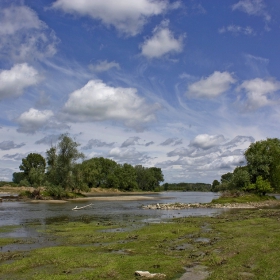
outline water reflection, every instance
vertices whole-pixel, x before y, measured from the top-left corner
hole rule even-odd
[[[127,221],[131,219],[141,219],[147,221],[159,221],[167,218],[188,216],[209,215],[213,215],[219,212],[217,209],[199,209],[171,210],[143,210],[141,207],[146,204],[179,202],[184,203],[201,203],[209,202],[218,195],[214,193],[192,192],[165,192],[157,194],[148,194],[154,198],[151,200],[124,201],[115,200],[113,201],[93,201],[93,206],[77,211],[71,210],[76,206],[81,207],[91,203],[87,201],[70,201],[66,203],[59,204],[45,203],[33,203],[17,201],[0,203],[0,226],[11,225],[22,225],[28,223],[38,223],[43,225],[49,223],[61,221],[78,220],[88,221],[93,220],[110,220]]]

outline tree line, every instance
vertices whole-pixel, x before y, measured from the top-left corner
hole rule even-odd
[[[255,142],[251,144],[244,154],[248,165],[236,167],[233,172],[229,172],[222,175],[220,181],[216,180],[213,181],[211,190],[214,191],[239,190],[257,193],[264,196],[267,193],[276,192],[280,192],[280,140],[276,138],[268,138],[268,139]]]
[[[45,186],[52,195],[56,195],[65,190],[76,191],[88,191],[91,187],[114,188],[123,191],[141,190],[146,191],[154,191],[159,188],[160,182],[164,182],[164,177],[160,168],[152,167],[148,168],[141,165],[133,166],[127,163],[119,164],[113,160],[101,157],[98,157],[85,160],[85,155],[78,150],[79,144],[66,134],[62,134],[57,145],[52,147],[46,151],[46,158],[37,153],[29,153],[27,157],[22,159],[22,163],[18,168],[22,171],[13,173],[13,182],[21,185],[34,187]]]
[[[192,191],[207,192],[211,191],[211,184],[203,183],[189,183],[181,182],[179,183],[164,183],[162,186],[162,188],[166,191],[174,190],[175,191]]]

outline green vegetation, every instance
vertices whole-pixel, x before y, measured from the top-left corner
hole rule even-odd
[[[252,193],[240,192],[224,192],[219,198],[215,199],[213,199],[211,203],[217,204],[234,203],[239,203],[256,202],[260,202],[268,200],[275,200],[276,198],[272,196],[265,196]]]
[[[259,141],[251,144],[244,154],[247,162],[247,166],[242,166],[236,167],[232,173],[230,172],[222,175],[220,182],[216,180],[213,181],[211,191],[217,191],[234,190],[245,191],[251,193],[256,193],[260,195],[264,195],[267,193],[276,192],[280,191],[280,140],[276,138],[272,139],[268,138],[267,140]]]
[[[174,219],[165,223],[155,224],[145,224],[129,222],[123,223],[108,221],[104,223],[89,220],[48,224],[38,229],[49,236],[58,246],[54,246],[32,250],[28,252],[0,252],[0,279],[7,279],[99,279],[116,279],[125,280],[136,279],[133,273],[137,270],[147,270],[166,274],[166,280],[177,279],[184,273],[183,267],[190,267],[198,265],[206,265],[211,273],[207,280],[225,279],[229,280],[242,279],[279,279],[279,252],[280,240],[279,236],[280,228],[280,211],[276,209],[264,209],[260,210],[244,210],[228,212],[215,217],[191,217]]]
[[[162,188],[166,191],[174,190],[175,191],[192,191],[207,192],[211,191],[211,184],[201,183],[188,183],[182,182],[180,183],[166,183],[162,185]]]
[[[19,168],[23,171],[13,173],[13,183],[18,185],[27,187],[31,186],[37,188],[40,186],[45,186],[45,195],[58,199],[65,197],[69,197],[70,193],[86,191],[93,187],[111,188],[118,189],[122,191],[131,191],[135,190],[148,191],[154,191],[159,190],[160,182],[164,181],[163,175],[160,168],[152,167],[148,168],[138,165],[134,167],[128,163],[120,164],[112,160],[101,157],[84,160],[85,156],[78,150],[79,144],[72,139],[66,134],[62,134],[59,139],[57,146],[52,146],[46,153],[46,159],[39,154],[34,153],[30,153],[26,158],[22,159],[22,163]],[[26,193],[22,195],[38,198],[42,197],[39,189],[30,194]]]

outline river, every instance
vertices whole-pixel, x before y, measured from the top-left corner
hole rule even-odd
[[[184,203],[205,203],[209,202],[214,198],[218,197],[218,193],[204,192],[163,192],[145,195],[154,198],[149,200],[125,201],[120,200],[100,201],[70,201],[66,203],[35,203],[19,201],[3,201],[0,205],[0,226],[15,225],[23,225],[33,223],[47,224],[53,222],[51,221],[78,219],[85,216],[92,220],[115,220],[124,221],[134,219],[155,222],[160,221],[167,218],[189,216],[207,215],[211,215],[221,212],[216,209],[199,209],[171,210],[145,210],[141,209],[141,205],[160,203],[173,203],[177,202]],[[76,206],[81,207],[87,205],[92,202],[93,206],[77,211],[71,210]]]

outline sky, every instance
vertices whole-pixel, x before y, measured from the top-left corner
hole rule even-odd
[[[61,134],[66,133],[80,144],[79,149],[87,158],[98,157],[109,158],[121,164],[126,163],[148,167],[161,167],[166,183],[197,182],[211,183],[236,167],[247,164],[243,154],[251,143],[269,138],[280,138],[280,0],[274,0],[132,0],[0,0],[0,181],[11,181],[13,172],[19,172],[20,161],[30,153],[39,153],[44,156],[49,148],[56,145]]]

